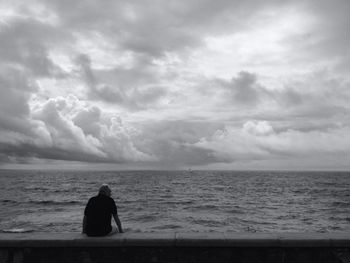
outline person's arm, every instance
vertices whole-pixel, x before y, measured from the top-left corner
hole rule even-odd
[[[82,233],[85,234],[86,233],[86,229],[87,219],[85,214],[83,218],[83,222]]]
[[[88,224],[87,216],[89,212],[90,208],[90,204],[91,200],[90,198],[89,200],[86,206],[85,205],[84,214],[83,220],[82,233],[85,234],[86,234],[87,228],[87,222]]]
[[[123,233],[121,222],[119,218],[117,213],[116,213],[112,215],[114,216],[113,217],[118,227],[119,233]]]

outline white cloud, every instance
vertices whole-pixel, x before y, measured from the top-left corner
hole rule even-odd
[[[73,96],[67,97],[60,97],[48,100],[42,104],[36,105],[36,109],[32,113],[34,119],[42,121],[51,137],[52,145],[46,146],[49,148],[59,149],[68,152],[80,152],[87,155],[92,159],[95,157],[95,161],[104,161],[109,162],[114,161],[118,162],[129,161],[143,161],[150,160],[153,158],[139,151],[134,145],[129,134],[135,132],[125,126],[119,118],[103,119],[101,110],[95,106],[90,106],[85,103],[83,103]]]
[[[246,132],[250,133],[254,135],[266,135],[270,134],[274,132],[272,126],[266,121],[252,122],[254,121],[249,121],[244,124],[243,129]]]

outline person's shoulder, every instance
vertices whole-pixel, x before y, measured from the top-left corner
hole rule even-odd
[[[95,201],[93,200],[97,199],[98,196],[91,196],[93,197],[89,198],[89,201]]]
[[[108,197],[108,201],[109,200],[114,202],[114,199],[112,197]]]
[[[111,197],[108,197],[108,202],[112,203],[110,204],[115,204],[115,200]]]
[[[89,198],[88,203],[87,201],[86,207],[91,207],[95,205],[96,201],[96,196],[92,196],[94,197]]]
[[[114,201],[115,200],[111,197],[104,195],[99,195],[95,197],[102,199],[100,200],[102,200],[110,202],[110,201]]]

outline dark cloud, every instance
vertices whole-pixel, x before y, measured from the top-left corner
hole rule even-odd
[[[259,87],[257,84],[257,76],[248,72],[243,71],[238,73],[238,77],[232,79],[230,85],[231,83],[232,90],[234,95],[235,101],[240,102],[238,103],[248,104],[248,105],[257,103],[259,97],[257,89]]]
[[[160,163],[171,164],[171,163],[179,165],[183,164],[194,165],[199,165],[207,163],[214,163],[218,161],[215,155],[214,151],[197,147],[195,144],[203,138],[210,137],[218,129],[223,127],[223,125],[219,123],[203,122],[181,121],[163,121],[161,122],[144,123],[137,125],[143,131],[140,135],[134,138],[135,144],[144,152],[157,156]]]
[[[86,55],[80,55],[76,60],[81,67],[83,74],[83,76],[89,88],[89,98],[95,100],[100,100],[109,103],[114,103],[133,110],[136,110],[155,107],[159,100],[167,94],[167,92],[165,88],[156,84],[153,84],[155,80],[155,76],[148,69],[149,65],[140,64],[133,68],[129,69],[113,69],[109,71],[92,71],[90,58]],[[110,82],[112,84],[107,84],[106,82]],[[103,78],[103,82],[99,80]]]
[[[303,96],[292,88],[287,87],[284,91],[280,93],[281,103],[288,107],[294,107],[298,106],[304,102],[304,100]],[[276,93],[278,93],[277,91]]]
[[[196,142],[201,138],[206,137],[211,135],[218,129],[223,128],[224,124],[219,122],[195,121],[189,121],[179,120],[175,121],[165,120],[156,122],[135,124],[139,127],[144,131],[141,138],[139,138],[141,141],[143,136],[151,138],[156,137],[161,140],[168,141],[174,141],[180,143],[187,143],[192,144]]]
[[[19,67],[23,67],[35,76],[49,76],[62,74],[62,70],[49,58],[48,51],[50,46],[57,41],[61,41],[68,38],[60,30],[52,26],[40,22],[33,19],[23,19],[17,20],[7,25],[2,26],[0,32],[0,58],[2,59],[2,63],[6,63],[15,64]]]
[[[204,86],[209,87],[203,94],[207,96],[215,96],[219,94],[230,104],[234,103],[235,105],[242,106],[253,107],[258,106],[259,102],[267,95],[266,88],[259,84],[257,75],[253,73],[245,71],[241,71],[229,81],[222,79],[217,78],[207,80]]]
[[[105,84],[99,84],[91,67],[91,61],[88,55],[83,54],[77,57],[76,62],[80,65],[82,70],[83,76],[89,89],[88,93],[90,98],[95,99],[102,100],[111,103],[118,103],[122,105],[125,103],[126,99],[123,91],[116,87],[113,88]]]
[[[277,101],[288,116],[293,116],[306,120],[321,121],[326,118],[326,119],[335,118],[340,115],[347,114],[349,108],[347,103],[350,93],[347,91],[348,83],[340,78],[333,77],[333,75],[326,71],[318,71],[304,77],[303,81],[290,82],[283,90],[273,92],[269,94]]]
[[[74,161],[91,162],[109,162],[104,158],[100,158],[94,154],[84,153],[79,150],[68,150],[60,148],[52,147],[45,148],[36,146],[36,145],[24,143],[17,145],[0,143],[0,150],[3,155],[9,160],[13,159],[18,161],[21,163],[26,163],[26,160],[30,158],[46,159],[57,160]],[[112,162],[116,162],[115,160]]]
[[[0,132],[4,140],[22,136],[26,138],[35,138],[37,125],[30,120],[30,108],[28,102],[32,93],[36,91],[36,87],[32,81],[30,81],[24,73],[19,70],[11,68],[4,68],[0,74],[0,90],[1,94],[0,99]]]
[[[105,102],[118,104],[122,106],[129,106],[128,99],[126,95],[123,90],[116,86],[112,87],[103,83],[92,88],[92,91],[89,97],[92,99],[96,99],[101,100]]]
[[[182,49],[187,46],[191,46],[200,40],[188,31],[169,24],[174,16],[170,10],[165,11],[164,3],[157,1],[150,4],[142,1],[136,1],[129,3],[118,1],[106,1],[102,4],[97,1],[75,1],[74,4],[68,1],[51,1],[49,4],[60,16],[65,27],[82,32],[95,31],[102,32],[113,41],[118,43],[123,49],[139,53],[150,55],[151,57],[163,55],[165,51],[177,49]]]
[[[29,107],[27,102],[30,96],[30,93],[36,89],[34,87],[23,73],[17,70],[9,68],[9,69],[4,70],[0,76],[0,88],[1,92],[0,101],[0,109],[1,114],[10,116],[19,117],[25,117],[30,113]]]
[[[220,162],[223,161],[217,157],[214,150],[201,148],[193,145],[189,145],[177,143],[173,143],[168,141],[157,141],[153,146],[152,150],[159,156],[159,163],[163,165],[175,166],[194,165],[201,165]]]
[[[165,52],[182,51],[203,44],[203,37],[214,34],[224,34],[228,31],[233,32],[246,27],[254,21],[254,16],[261,11],[274,7],[286,5],[289,1],[282,2],[273,0],[264,2],[256,0],[246,1],[234,1],[222,0],[213,2],[208,0],[183,0],[172,3],[161,1],[134,1],[130,2],[116,1],[104,1],[102,5],[99,1],[63,1],[59,0],[46,3],[58,14],[64,27],[81,32],[94,31],[102,33],[118,44],[125,50],[143,54],[153,57],[163,56]]]

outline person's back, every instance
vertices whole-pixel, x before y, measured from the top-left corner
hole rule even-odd
[[[102,236],[107,235],[114,232],[111,223],[112,214],[118,226],[120,232],[122,232],[121,224],[117,212],[117,208],[114,201],[110,196],[111,192],[108,186],[103,185],[100,190],[98,195],[90,198],[85,208],[84,215],[83,229],[83,233],[85,233],[89,236]]]

